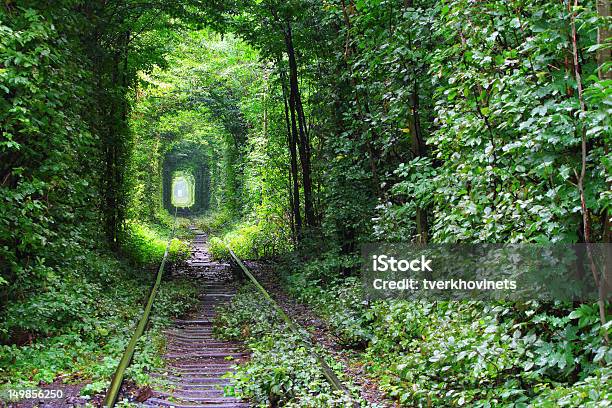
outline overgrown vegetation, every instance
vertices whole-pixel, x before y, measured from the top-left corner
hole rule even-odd
[[[7,305],[2,312],[0,333],[5,340],[5,345],[0,345],[0,390],[33,387],[58,380],[65,383],[87,383],[81,390],[81,395],[90,396],[105,391],[129,340],[131,332],[142,315],[142,307],[149,293],[157,267],[164,254],[169,237],[144,224],[132,223],[128,228],[129,236],[124,239],[123,253],[129,258],[120,261],[111,251],[82,249],[56,266],[57,275],[47,276],[47,286],[25,298]],[[160,356],[165,347],[165,339],[160,330],[170,324],[172,318],[182,315],[197,302],[197,290],[189,281],[173,280],[164,283],[157,296],[150,328],[141,339],[133,361],[125,377],[140,386],[152,383],[148,373],[154,368],[164,364]],[[179,263],[187,257],[189,251],[185,242],[175,238],[170,243],[169,263]]]
[[[141,266],[147,266],[156,265],[163,257],[168,241],[170,231],[163,231],[167,233],[162,235],[152,226],[140,223],[136,221],[131,221],[126,228],[127,237],[123,246],[123,251],[132,261]],[[188,244],[180,239],[174,237],[170,242],[168,258],[169,262],[174,263],[178,263],[187,259],[190,253]]]
[[[157,213],[147,218],[126,220],[131,176],[126,172],[131,142],[127,119],[138,73],[152,69],[153,64],[162,64],[163,44],[168,33],[160,30],[150,37],[151,30],[172,25],[169,19],[188,15],[179,5],[165,7],[162,14],[153,2],[137,10],[126,4],[113,3],[108,5],[80,2],[9,1],[0,5],[0,126],[0,380],[1,388],[33,387],[56,380],[89,384],[82,393],[96,393],[105,390],[152,284],[153,273],[163,256],[172,221],[170,214]],[[160,292],[152,329],[144,339],[128,376],[138,384],[147,383],[146,370],[161,363],[157,353],[164,344],[159,329],[194,303],[194,289],[184,282],[169,282]],[[186,243],[174,239],[171,248],[171,263],[179,262],[187,256]],[[150,25],[155,14],[154,27]]]
[[[129,335],[142,313],[142,306],[151,288],[151,277],[118,261],[110,253],[101,258],[98,254],[86,254],[80,261],[81,269],[74,271],[74,276],[68,281],[62,282],[42,293],[32,295],[28,302],[13,303],[6,310],[2,328],[11,334],[13,344],[0,345],[0,389],[11,389],[37,386],[41,383],[51,383],[57,379],[67,383],[89,383],[81,392],[86,395],[104,392],[129,340]],[[151,383],[148,373],[151,369],[163,365],[159,353],[165,348],[165,340],[160,330],[170,324],[172,318],[182,314],[196,303],[197,291],[190,282],[174,280],[166,283],[161,287],[155,305],[150,329],[140,341],[134,360],[127,374],[128,378],[141,385]]]
[[[364,302],[361,283],[352,278],[336,280],[320,285],[329,271],[329,260],[313,261],[293,270],[286,278],[288,290],[297,299],[310,305],[327,320],[339,342],[349,347],[364,350],[362,358],[370,374],[379,381],[380,388],[402,404],[421,406],[529,406],[609,406],[612,396],[609,388],[612,348],[602,343],[602,332],[610,330],[610,322],[603,328],[600,322],[598,305],[584,304],[574,310],[567,304],[541,304],[533,301],[520,304],[467,302],[393,301]]]
[[[290,262],[301,262],[286,279],[293,293],[328,317],[340,341],[348,347],[363,348],[373,374],[389,394],[406,404],[462,405],[533,404],[546,406],[610,404],[606,389],[610,360],[606,336],[610,329],[607,306],[559,304],[502,304],[491,306],[468,303],[415,304],[392,302],[365,305],[357,289],[358,253],[360,244],[371,241],[400,241],[426,243],[463,242],[610,242],[610,112],[609,11],[593,2],[451,1],[346,1],[322,4],[308,1],[223,3],[216,8],[223,29],[234,31],[260,52],[260,58],[273,68],[268,109],[261,113],[263,132],[286,143],[280,167],[286,172],[282,180],[259,176],[262,195],[251,193],[249,226],[269,220],[271,207],[259,207],[281,184],[285,191],[281,209],[296,251]],[[221,237],[247,257],[258,257],[251,229],[238,227]],[[277,154],[263,161],[267,171],[279,163]],[[254,148],[251,158],[267,150]],[[220,257],[224,247],[215,243]]]
[[[215,333],[228,340],[244,340],[252,353],[249,361],[238,366],[236,373],[230,375],[234,383],[225,390],[227,394],[245,397],[260,406],[315,407],[340,407],[351,406],[352,399],[340,392],[334,392],[325,378],[315,357],[311,355],[303,342],[308,337],[308,333],[294,334],[277,315],[266,299],[262,297],[253,285],[244,285],[232,300],[230,305],[218,311],[215,321]],[[331,358],[327,357],[328,362],[338,375],[342,375],[341,366]],[[325,353],[321,348],[316,348],[317,353]]]
[[[173,175],[186,174],[194,184],[194,206],[179,211],[179,216],[200,217],[196,224],[210,233],[211,251],[216,258],[227,258],[226,243],[243,258],[286,258],[297,265],[285,276],[289,290],[328,318],[343,346],[362,350],[372,372],[389,394],[406,403],[451,405],[498,404],[581,405],[610,403],[605,385],[609,380],[609,305],[601,298],[598,312],[589,304],[363,303],[357,288],[359,246],[372,241],[427,243],[610,243],[612,81],[609,1],[340,0],[142,1],[25,0],[0,4],[0,308],[0,340],[9,356],[3,360],[2,375],[23,381],[50,380],[61,371],[96,378],[97,357],[106,346],[97,326],[120,326],[131,321],[112,302],[125,294],[134,313],[168,236],[173,210],[169,193]],[[245,392],[262,402],[269,390],[241,381]],[[171,246],[173,263],[186,257],[186,245],[178,239]],[[271,337],[257,359],[264,362],[280,340]],[[185,293],[182,286],[168,283],[168,300]],[[265,379],[267,375],[254,362],[254,375]],[[189,305],[177,300],[176,314]],[[63,353],[52,355],[61,342]],[[307,394],[295,390],[298,401]]]

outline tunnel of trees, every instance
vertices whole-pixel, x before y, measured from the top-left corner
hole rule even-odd
[[[595,406],[610,396],[609,302],[603,296],[590,302],[536,302],[490,304],[439,302],[369,301],[360,291],[360,248],[368,242],[451,243],[609,244],[611,237],[612,170],[611,143],[612,84],[609,0],[600,0],[324,0],[143,0],[83,1],[6,0],[0,8],[0,388],[70,381],[88,383],[82,392],[97,395],[104,390],[149,288],[173,226],[172,184],[175,176],[193,177],[193,205],[178,208],[181,235],[171,242],[171,261],[178,268],[188,253],[188,224],[208,231],[212,255],[223,259],[227,243],[243,258],[274,260],[274,276],[288,293],[320,314],[343,347],[359,354],[359,365],[387,397],[409,406],[486,406],[486,400],[509,406],[534,401],[534,406]],[[145,384],[148,364],[154,364],[160,324],[192,307],[195,296],[191,283],[169,280],[160,294],[159,316],[130,373],[135,384]]]

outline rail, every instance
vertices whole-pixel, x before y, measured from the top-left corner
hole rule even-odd
[[[177,210],[175,210],[173,228],[157,273],[156,279],[148,298],[144,311],[126,348],[112,379],[111,383],[104,400],[103,406],[111,408],[115,405],[119,394],[126,370],[130,363],[134,354],[136,345],[138,340],[142,335],[149,319],[153,303],[162,278],[164,267],[168,256],[171,243],[175,233],[177,221]]]
[[[360,406],[354,399],[347,388],[320,355],[314,351],[314,348],[310,341],[304,338],[303,334],[299,331],[298,327],[266,290],[257,280],[240,259],[236,255],[229,246],[226,246],[231,256],[234,261],[262,294],[270,303],[282,319],[286,322],[289,327],[298,337],[306,347],[310,355],[316,359],[320,366],[324,376],[334,390],[343,392],[346,395],[353,401],[353,406]]]
[[[122,385],[126,370],[132,360],[138,340],[142,335],[149,320],[154,300],[161,282],[171,243],[175,233],[177,221],[177,213],[175,211],[173,228],[157,273],[155,282],[152,288],[142,315],[116,369],[109,388],[104,399],[103,406],[111,408],[115,406]],[[244,264],[228,246],[227,248],[231,256],[234,261],[251,281],[270,303],[278,314],[288,326],[298,337],[306,347],[310,355],[315,358],[320,366],[324,376],[329,383],[333,390],[342,392],[352,400],[355,407],[359,406],[350,393],[348,389],[329,366],[321,355],[315,352],[314,348],[310,341],[306,339],[300,331],[297,324],[291,319],[253,275]]]

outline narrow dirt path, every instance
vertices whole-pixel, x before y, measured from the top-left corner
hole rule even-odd
[[[166,331],[167,339],[166,368],[153,374],[158,380],[158,384],[153,391],[152,397],[145,401],[144,406],[159,407],[194,408],[199,407],[222,408],[247,407],[251,405],[234,397],[224,397],[223,388],[229,384],[229,380],[222,377],[235,365],[248,356],[241,343],[222,341],[215,338],[212,333],[215,308],[229,301],[236,291],[232,281],[232,274],[229,265],[211,261],[206,245],[206,235],[195,230],[195,236],[192,246],[192,255],[186,267],[176,273],[190,277],[200,289],[200,302],[196,310],[184,320],[176,320],[174,327]]]

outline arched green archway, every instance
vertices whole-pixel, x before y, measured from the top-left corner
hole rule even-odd
[[[164,157],[162,175],[162,185],[163,205],[170,212],[174,212],[174,207],[178,208],[178,214],[186,216],[198,215],[206,212],[210,206],[210,175],[208,163],[208,158],[201,145],[191,142],[183,142],[173,147]],[[182,187],[182,197],[176,197],[179,189],[175,187],[178,182]]]

